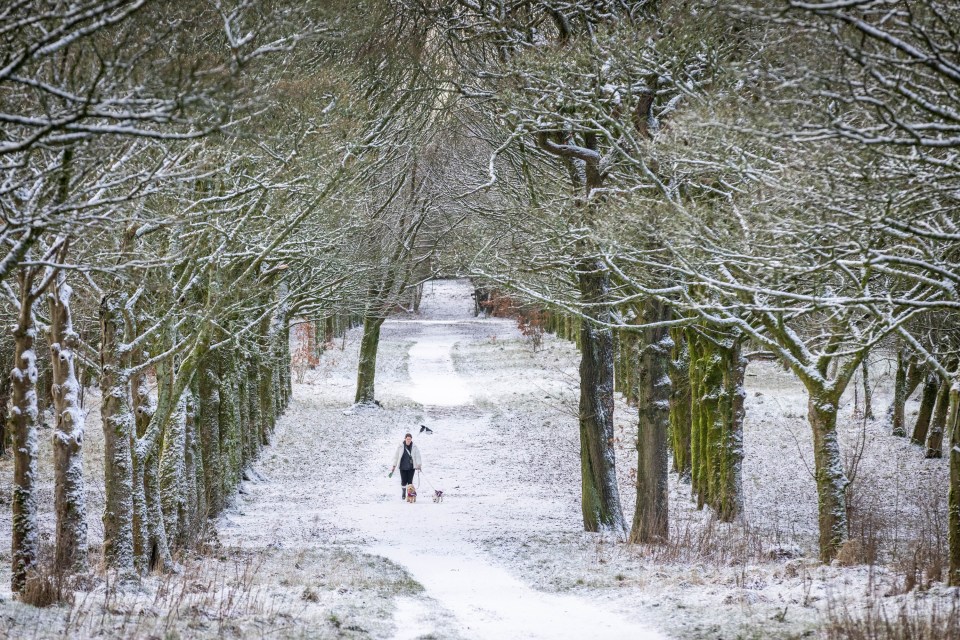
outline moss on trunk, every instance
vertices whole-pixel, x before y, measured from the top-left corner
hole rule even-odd
[[[356,404],[375,404],[375,383],[376,365],[381,327],[385,319],[378,315],[369,315],[364,318],[363,327],[363,334],[360,348],[355,399]]]
[[[670,443],[673,457],[673,470],[679,474],[682,481],[689,481],[691,469],[691,389],[689,371],[689,349],[683,329],[674,329],[670,331],[673,342],[671,353],[669,374],[671,383],[669,418]]]
[[[945,434],[949,434],[950,450],[949,458],[950,464],[950,473],[948,503],[948,521],[949,559],[948,582],[950,586],[960,586],[960,377],[952,380],[952,384],[949,394],[949,407]]]
[[[223,480],[224,472],[221,456],[221,388],[223,384],[220,374],[222,354],[216,351],[206,353],[201,359],[197,374],[198,400],[197,420],[199,428],[201,455],[203,461],[205,497],[212,514],[219,513],[223,505]]]
[[[691,471],[691,486],[697,500],[698,507],[710,506],[723,521],[731,521],[739,515],[742,509],[741,467],[742,461],[743,385],[746,363],[741,354],[742,337],[737,334],[726,334],[704,327],[689,327],[686,332],[689,356]]]
[[[134,433],[134,420],[131,408],[129,371],[121,348],[124,336],[123,308],[127,299],[123,294],[105,296],[100,309],[101,331],[101,357],[102,369],[100,385],[102,392],[101,413],[104,432],[105,483],[104,530],[104,558],[107,566],[123,572],[134,572],[133,515],[133,460],[132,445]]]
[[[808,419],[813,433],[815,472],[818,501],[820,559],[826,563],[831,562],[848,536],[846,498],[847,479],[844,470],[836,431],[837,409],[836,399],[827,394],[810,393],[808,404]]]
[[[600,324],[581,322],[580,347],[581,352],[579,417],[581,450],[582,508],[585,531],[610,530],[620,537],[626,534],[617,484],[615,466],[613,413],[614,409],[614,357],[612,331]],[[608,320],[609,308],[603,305],[609,285],[607,275],[593,263],[582,266],[579,278],[581,297],[585,303],[598,304],[592,312],[601,323]]]
[[[14,333],[15,349],[14,368],[11,374],[12,384],[12,402],[7,425],[12,436],[14,457],[14,472],[12,498],[12,539],[11,550],[12,568],[11,587],[14,592],[18,592],[24,587],[28,571],[36,564],[39,548],[39,534],[35,488],[37,477],[37,446],[38,410],[36,402],[36,387],[38,374],[34,349],[36,329],[33,323],[32,301],[29,296],[30,283],[21,275],[21,307]]]
[[[643,330],[643,338],[637,374],[638,406],[639,418],[637,444],[638,460],[636,509],[630,536],[631,542],[663,542],[667,540],[669,524],[668,493],[668,440],[670,389],[669,369],[672,344],[667,327],[648,327]],[[670,307],[652,298],[643,305],[643,322],[647,324],[660,323],[669,320],[671,313]]]

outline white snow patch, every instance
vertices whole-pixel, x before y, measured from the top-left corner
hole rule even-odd
[[[436,629],[433,622],[431,609],[422,598],[400,596],[395,599],[396,610],[394,620],[397,630],[391,640],[416,640],[421,637],[433,635]]]

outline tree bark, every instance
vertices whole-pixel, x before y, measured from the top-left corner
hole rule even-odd
[[[377,315],[369,315],[364,318],[363,329],[363,336],[361,341],[355,400],[356,404],[375,404],[375,381],[377,354],[379,344],[381,327],[384,321],[384,317]]]
[[[869,374],[869,367],[868,360],[865,356],[861,363],[862,384],[864,396],[864,418],[870,420],[874,419],[874,415],[872,405],[873,396],[872,395],[872,389]]]
[[[614,412],[614,360],[612,330],[588,320],[581,324],[580,339],[581,358],[580,369],[580,395],[579,412],[582,478],[582,511],[585,530],[593,532],[607,530],[622,538],[626,532],[619,495],[615,466],[613,410]],[[609,286],[608,277],[600,264],[591,261],[581,265],[578,278],[582,301],[590,306],[590,315],[601,322],[609,321],[609,309],[606,305]]]
[[[220,423],[221,409],[221,399],[220,390],[223,383],[220,374],[220,366],[221,354],[215,351],[206,353],[201,359],[198,371],[198,395],[199,404],[198,417],[202,458],[205,477],[206,502],[212,513],[219,513],[223,503],[223,470],[221,458],[221,427]]]
[[[698,507],[709,505],[722,521],[732,521],[742,512],[742,430],[744,414],[744,395],[743,384],[746,362],[741,353],[742,339],[740,335],[707,334],[704,329],[691,328],[686,332],[689,348],[689,375],[691,394],[691,487],[696,496]]]
[[[679,474],[681,481],[689,482],[691,469],[691,390],[689,374],[689,350],[683,329],[675,329],[670,331],[673,342],[670,366],[670,377],[671,387],[669,415],[671,448],[673,457],[673,470]]]
[[[652,327],[644,329],[637,384],[639,416],[637,443],[638,458],[636,506],[630,541],[636,543],[666,542],[669,529],[668,488],[668,431],[670,420],[670,367],[672,343],[667,327]],[[644,304],[643,319],[645,324],[669,321],[672,309],[661,302],[651,299]]]
[[[941,458],[943,454],[942,447],[944,432],[947,420],[950,394],[950,383],[947,379],[941,382],[938,392],[936,403],[926,443],[925,458]]]
[[[282,382],[283,400],[281,407],[281,414],[288,406],[292,396],[293,386],[292,373],[291,369],[292,363],[292,355],[290,349],[290,324],[285,314],[280,329],[279,358],[278,366],[281,373]]]
[[[12,377],[8,375],[0,375],[0,456],[6,455],[8,440],[10,433],[7,427],[7,410],[12,390],[11,385]],[[12,372],[15,365],[15,346],[12,334],[3,333],[0,337],[0,373]]]
[[[152,568],[150,564],[151,550],[151,532],[146,493],[146,464],[137,455],[133,455],[133,534],[135,565],[137,571],[142,575]],[[151,396],[147,374],[141,370],[132,381],[135,434],[131,442],[132,451],[136,449],[136,441],[146,433],[155,410],[154,404]]]
[[[905,404],[908,399],[923,380],[925,372],[923,367],[912,360],[908,360],[905,352],[901,349],[898,353],[893,402],[889,410],[892,426],[892,435],[906,437],[905,410]]]
[[[61,272],[54,281],[49,299],[50,317],[50,330],[49,337],[53,383],[51,387],[54,412],[55,510],[57,518],[56,539],[56,567],[58,571],[80,571],[86,567],[87,544],[86,501],[82,449],[84,430],[84,415],[79,405],[80,386],[75,372],[75,352],[79,339],[73,329],[70,305],[71,288],[65,283],[65,276]]]
[[[146,566],[151,570],[161,569],[166,570],[172,569],[174,565],[170,550],[170,546],[163,514],[160,478],[160,456],[155,452],[147,456],[144,462],[144,490],[148,527],[148,542],[145,552]]]
[[[269,435],[265,429],[265,424],[262,414],[261,387],[260,380],[262,373],[262,367],[259,355],[255,355],[250,359],[247,370],[248,392],[248,415],[250,422],[250,448],[248,454],[248,462],[252,461],[258,453],[261,446],[269,443]]]
[[[124,341],[125,324],[123,314],[126,296],[118,293],[104,297],[100,309],[101,331],[101,386],[102,394],[101,413],[104,432],[105,502],[103,519],[104,527],[104,558],[107,565],[122,572],[134,572],[133,509],[133,457],[131,445],[134,434],[134,420],[130,404],[130,384],[128,367],[120,347]]]
[[[166,532],[161,505],[159,478],[159,455],[151,452],[145,459],[134,454],[134,520],[135,562],[138,570],[142,573],[156,569],[170,570],[174,567]],[[156,412],[156,404],[151,396],[147,375],[141,372],[133,382],[133,391],[136,438],[143,438]],[[158,381],[162,378],[166,381],[170,374],[168,366],[158,365]],[[161,383],[160,387],[169,386]]]
[[[167,421],[164,429],[159,464],[160,499],[167,538],[176,542],[181,541],[186,523],[187,495],[186,477],[186,445],[187,397],[190,392],[186,390],[181,394],[174,411]]]
[[[7,423],[13,440],[14,470],[12,501],[12,543],[11,548],[12,566],[11,589],[17,593],[24,587],[28,571],[36,564],[39,547],[39,535],[35,486],[37,478],[38,434],[38,412],[36,387],[38,376],[35,348],[36,331],[33,315],[32,277],[21,269],[20,276],[21,299],[17,323],[13,333],[14,341],[14,367],[11,373],[11,405]]]
[[[206,499],[205,476],[197,431],[195,394],[188,392],[186,399],[184,430],[185,434],[184,451],[184,515],[180,532],[180,544],[184,547],[191,547],[198,539],[206,516],[208,512]]]
[[[729,345],[724,354],[723,389],[724,398],[723,407],[723,427],[722,440],[719,444],[721,457],[719,490],[716,506],[720,520],[728,522],[732,521],[742,513],[743,503],[742,477],[744,404],[745,396],[744,383],[747,361],[742,355],[742,340],[738,335],[727,339]]]
[[[903,349],[900,349],[897,354],[897,366],[895,375],[894,396],[890,410],[892,427],[892,435],[896,436],[905,437],[906,433],[904,413],[906,398],[907,370],[907,365]]]
[[[917,418],[911,436],[911,443],[924,447],[926,441],[932,416],[935,406],[940,385],[939,376],[932,372],[929,372],[924,382],[921,395],[921,402]]]
[[[949,405],[946,432],[949,436],[950,448],[950,482],[948,498],[948,516],[949,560],[948,582],[950,586],[960,586],[960,378],[953,380],[949,394]]]
[[[690,409],[691,431],[690,459],[691,469],[691,491],[696,500],[697,508],[703,509],[709,484],[708,468],[709,452],[707,435],[703,428],[704,422],[710,418],[703,416],[709,410],[702,400],[704,396],[704,365],[705,356],[703,352],[704,344],[695,329],[691,328],[686,331],[688,350],[688,364],[690,395],[691,400]]]
[[[829,564],[848,537],[846,501],[846,488],[848,484],[843,465],[836,431],[837,405],[835,399],[825,394],[811,393],[808,402],[808,419],[813,432],[815,471],[818,499],[820,560]]]
[[[244,463],[242,452],[243,443],[241,419],[243,400],[241,396],[237,358],[230,352],[221,353],[221,361],[219,419],[219,442],[221,466],[223,473],[220,482],[220,492],[225,496],[230,494],[238,485],[241,471]],[[221,503],[216,505],[210,503],[211,515],[217,515],[224,505]],[[203,468],[207,471],[206,461]]]
[[[259,439],[252,418],[252,406],[250,376],[248,362],[238,366],[238,399],[240,439],[241,450],[240,454],[241,462],[239,469],[240,473],[252,461],[256,444]]]
[[[275,372],[269,348],[266,348],[259,358],[260,370],[258,380],[259,389],[258,396],[260,404],[259,415],[261,422],[262,445],[269,445],[275,422],[275,411],[276,407],[274,378]]]
[[[334,318],[331,314],[324,319],[324,342],[328,345],[332,344],[335,338],[335,331]]]

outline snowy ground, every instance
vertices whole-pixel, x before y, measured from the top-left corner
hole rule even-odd
[[[0,637],[92,636],[374,638],[789,638],[818,631],[829,603],[899,600],[906,570],[897,561],[880,566],[822,567],[815,561],[816,507],[804,394],[794,379],[775,365],[755,362],[748,370],[744,523],[721,525],[691,505],[688,487],[671,478],[671,543],[663,547],[629,546],[582,532],[579,499],[579,449],[576,416],[577,355],[573,346],[548,336],[536,354],[509,320],[474,319],[467,283],[440,280],[427,286],[421,316],[387,321],[383,328],[376,384],[383,409],[352,409],[359,334],[353,332],[295,387],[293,403],[232,507],[217,522],[206,554],[184,558],[184,573],[121,586],[94,580],[74,606],[35,611],[10,601],[8,553],[0,570]],[[863,532],[884,537],[884,558],[916,557],[917,538],[942,535],[947,469],[945,461],[928,461],[903,439],[889,436],[883,420],[889,378],[877,362],[877,421],[854,420],[851,405],[842,409],[844,449],[851,453],[867,434],[857,471],[854,520]],[[391,455],[406,431],[412,431],[425,459],[417,504],[401,502],[398,477],[387,478]],[[624,510],[629,521],[633,504],[635,409],[618,403],[618,461]],[[0,462],[0,499],[8,510],[0,520],[0,535],[9,540],[9,459]],[[90,485],[92,538],[99,545],[102,485]],[[98,465],[99,427],[95,410],[89,419],[88,465]],[[946,602],[952,591],[937,586],[917,596],[924,602]],[[429,500],[434,487],[446,493],[441,505]],[[418,433],[422,423],[434,430],[432,435]]]

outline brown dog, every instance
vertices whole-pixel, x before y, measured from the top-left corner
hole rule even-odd
[[[415,503],[417,495],[416,489],[413,484],[408,484],[406,491],[406,499],[408,503]]]

